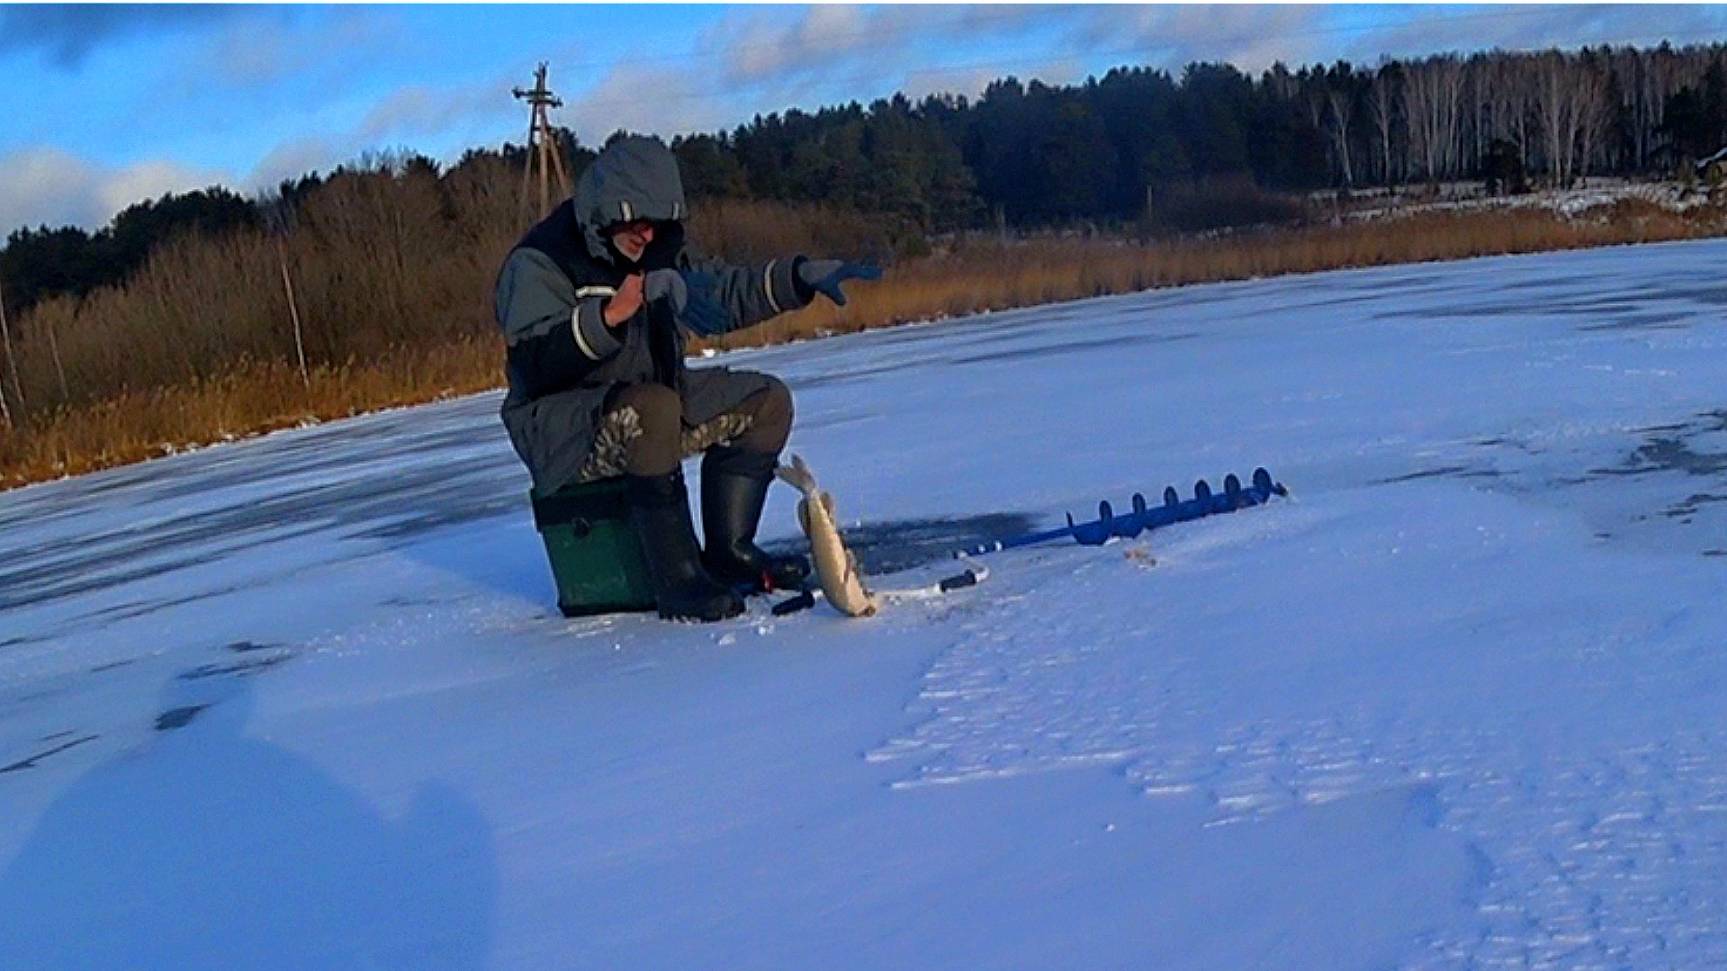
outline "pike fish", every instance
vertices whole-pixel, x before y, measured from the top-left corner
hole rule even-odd
[[[845,546],[838,530],[834,502],[831,495],[820,489],[812,472],[799,456],[793,455],[791,465],[776,468],[777,477],[798,490],[804,497],[798,504],[798,520],[810,543],[812,557],[822,593],[835,607],[849,616],[866,617],[874,615],[878,608],[877,598],[865,587],[854,556]]]

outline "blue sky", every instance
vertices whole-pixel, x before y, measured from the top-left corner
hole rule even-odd
[[[1291,64],[1498,47],[1518,49],[1605,43],[1707,42],[1727,39],[1725,6],[921,6],[439,5],[259,6],[0,5],[0,234],[35,223],[99,226],[132,201],[218,183],[254,194],[283,178],[329,168],[367,152],[404,147],[451,161],[466,147],[521,139],[527,116],[509,89],[529,82],[536,61],[550,62],[552,86],[567,102],[553,117],[592,144],[619,127],[665,135],[730,127],[758,113],[868,99],[899,91],[977,93],[988,80],[1008,74],[1069,83],[1125,62],[1177,69],[1191,60],[1225,60],[1255,72],[1280,59]]]

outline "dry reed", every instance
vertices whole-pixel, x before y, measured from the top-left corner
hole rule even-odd
[[[358,180],[323,207],[304,214],[288,241],[289,260],[307,320],[308,387],[294,362],[275,244],[257,234],[165,246],[133,281],[82,301],[53,300],[26,314],[25,391],[31,402],[54,402],[0,435],[0,488],[73,474],[301,423],[482,390],[500,384],[502,352],[490,322],[490,280],[511,241],[510,196],[477,179],[437,193],[435,184],[391,188]],[[1143,244],[1108,238],[1055,238],[1007,243],[991,237],[961,237],[934,254],[893,266],[888,284],[856,286],[844,310],[822,303],[710,344],[722,348],[780,342],[940,317],[1177,285],[1346,268],[1723,235],[1727,219],[1718,208],[1676,214],[1646,203],[1624,202],[1580,221],[1527,211],[1429,213],[1388,221],[1265,231]],[[712,207],[692,229],[692,236],[739,261],[773,252],[878,253],[893,245],[890,233],[864,219],[796,207],[735,203]],[[44,353],[53,332],[73,394],[62,394]],[[449,225],[463,227],[453,247]]]

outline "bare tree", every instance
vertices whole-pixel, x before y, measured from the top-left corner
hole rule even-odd
[[[1608,102],[1608,75],[1605,67],[1595,67],[1586,62],[1578,65],[1575,77],[1576,116],[1575,123],[1577,143],[1575,174],[1584,177],[1595,167],[1609,123]]]
[[[1463,89],[1464,74],[1462,62],[1454,55],[1443,55],[1410,64],[1403,90],[1404,114],[1412,153],[1420,160],[1424,176],[1433,183],[1455,172],[1459,145],[1459,107]]]
[[[1412,164],[1419,160],[1421,172],[1429,182],[1437,181],[1437,157],[1433,97],[1429,74],[1424,68],[1411,65],[1402,88],[1403,114]]]
[[[1347,88],[1341,88],[1335,85],[1328,85],[1325,93],[1328,109],[1329,125],[1335,152],[1340,164],[1343,185],[1351,188],[1354,184],[1354,174],[1350,156],[1350,121],[1353,110],[1353,92]]]
[[[1568,186],[1587,166],[1588,160],[1603,127],[1603,110],[1605,99],[1605,83],[1601,75],[1579,59],[1568,56],[1558,51],[1550,51],[1538,60],[1534,105],[1547,155],[1548,171],[1556,188]]]
[[[1520,160],[1525,171],[1530,169],[1529,153],[1533,144],[1532,129],[1532,76],[1531,63],[1528,58],[1521,58],[1508,64],[1505,86],[1507,90],[1506,108],[1514,143],[1519,147]]]
[[[1372,79],[1368,89],[1368,107],[1380,148],[1381,177],[1386,184],[1393,184],[1396,180],[1396,173],[1393,166],[1392,135],[1397,118],[1396,107],[1398,102],[1397,73],[1393,63],[1383,63]]]
[[[1627,116],[1626,132],[1630,157],[1627,161],[1630,168],[1639,171],[1644,170],[1649,161],[1655,124],[1654,119],[1659,113],[1660,96],[1656,92],[1649,54],[1641,49],[1628,47],[1611,57],[1612,69],[1617,77],[1621,109]]]
[[[1466,149],[1461,156],[1467,170],[1479,170],[1492,140],[1492,111],[1488,93],[1492,88],[1491,77],[1494,62],[1490,55],[1478,52],[1465,62],[1464,103],[1466,107],[1464,133]]]
[[[1569,160],[1569,144],[1573,134],[1570,115],[1571,111],[1570,81],[1563,56],[1554,50],[1542,57],[1537,68],[1534,107],[1540,124],[1548,169],[1552,186],[1561,187],[1566,183]]]

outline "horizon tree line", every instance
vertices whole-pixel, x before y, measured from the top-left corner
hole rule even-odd
[[[905,97],[756,116],[730,130],[672,138],[692,197],[813,203],[891,218],[920,234],[987,228],[1024,230],[1081,223],[1191,229],[1288,215],[1290,207],[1239,205],[1255,193],[1301,193],[1481,179],[1500,192],[1538,183],[1564,187],[1587,175],[1666,176],[1727,145],[1727,44],[1676,47],[1586,47],[1576,51],[1454,53],[1361,66],[1342,61],[1292,70],[1278,63],[1255,79],[1227,64],[1192,63],[1177,75],[1149,67],[1119,67],[1071,86],[1003,77],[976,98],[937,94],[915,102]],[[330,184],[356,173],[393,171],[446,181],[476,167],[524,161],[526,148],[509,143],[470,150],[448,168],[415,154],[384,156],[283,182],[265,197],[249,200],[221,186],[135,203],[94,234],[72,226],[15,229],[0,250],[0,296],[14,318],[51,296],[79,297],[132,276],[156,247],[179,235],[291,226],[295,209]],[[560,129],[571,168],[578,171],[594,153]]]

